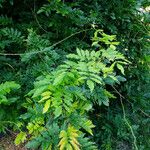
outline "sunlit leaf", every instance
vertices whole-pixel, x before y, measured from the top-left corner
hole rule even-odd
[[[46,113],[48,110],[50,106],[51,100],[47,100],[45,103],[43,110],[43,113]]]
[[[94,90],[94,82],[90,80],[87,80],[87,84],[91,92]]]

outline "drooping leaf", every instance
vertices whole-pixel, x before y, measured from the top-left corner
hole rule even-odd
[[[93,135],[92,131],[92,127],[93,129],[95,127],[91,121],[90,120],[86,120],[82,125],[82,126],[86,131],[92,135]]]
[[[50,106],[51,100],[47,100],[45,103],[43,110],[43,113],[46,113],[48,110]]]
[[[62,107],[60,106],[58,106],[55,110],[54,112],[55,118],[59,117],[62,113]]]
[[[94,82],[90,80],[87,80],[87,84],[91,92],[93,92],[94,88]]]
[[[117,63],[117,68],[120,70],[123,75],[126,75],[124,73],[124,69],[122,65],[118,64]]]

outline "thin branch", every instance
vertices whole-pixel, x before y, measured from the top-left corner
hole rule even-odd
[[[13,66],[8,63],[2,63],[8,66],[13,70],[15,70]]]
[[[119,93],[120,99],[120,100],[122,108],[123,114],[123,118],[125,122],[129,128],[133,137],[134,141],[133,142],[135,149],[136,150],[138,150],[136,136],[135,135],[132,127],[128,121],[126,117],[126,114],[123,102],[122,103],[122,99],[124,99],[124,98],[117,89],[113,86],[112,86],[114,90],[115,90],[118,95]]]
[[[138,110],[140,111],[146,116],[150,118],[150,115],[145,112],[141,109]]]
[[[45,30],[41,25],[38,20],[37,16],[35,12],[31,10],[36,21],[40,29],[41,28],[44,32],[48,33],[49,32]]]
[[[17,56],[24,55],[24,53],[17,53],[19,54],[15,53],[0,53],[1,56]]]
[[[126,98],[113,86],[112,87],[116,92],[118,95],[124,99]],[[141,111],[141,114],[142,112],[145,116],[150,118],[150,115],[145,112],[140,108],[137,110]],[[130,102],[127,98],[127,101],[131,104],[133,103],[131,102]]]
[[[61,43],[74,36],[83,32],[90,30],[93,30],[91,29],[85,29],[83,30],[82,30],[72,34],[69,36],[55,43],[49,47],[46,47],[45,49],[38,51],[31,52],[25,53],[20,53],[16,54],[12,53],[0,53],[0,55],[5,56],[20,56],[28,54],[30,55],[31,54],[35,54],[42,53],[48,51],[50,50],[48,49],[50,49]]]

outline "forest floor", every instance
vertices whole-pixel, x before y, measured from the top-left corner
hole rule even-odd
[[[17,146],[14,144],[14,140],[16,135],[15,134],[13,135],[1,136],[0,139],[0,150],[27,150],[24,146],[24,145]],[[117,145],[116,150],[131,150],[132,148],[127,144],[129,143],[122,142],[118,142]]]
[[[10,136],[2,137],[0,139],[0,150],[28,150],[23,146],[15,146],[14,141],[14,137],[9,135]]]

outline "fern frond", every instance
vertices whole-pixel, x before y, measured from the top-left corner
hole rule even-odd
[[[95,143],[88,140],[90,139],[86,137],[84,137],[84,134],[82,135],[78,138],[79,142],[79,143],[83,144],[81,146],[81,150],[98,150],[98,149]]]
[[[16,29],[10,28],[5,28],[1,30],[1,31],[3,35],[4,36],[11,40],[12,40],[12,42],[22,43],[24,38],[21,34],[21,32]]]
[[[40,36],[36,34],[36,32],[31,29],[28,29],[29,34],[28,35],[27,39],[26,40],[28,47],[30,50],[34,50],[46,48],[50,43],[49,44],[49,40],[45,39],[44,39]]]
[[[46,4],[44,5],[39,9],[37,13],[40,14],[41,13],[45,13],[48,17],[51,13],[52,6],[50,4]]]
[[[70,150],[72,150],[68,148],[71,148],[75,150],[80,150],[80,145],[77,139],[79,137],[78,130],[76,130],[73,126],[69,125],[66,131],[64,130],[63,129],[60,133],[60,136],[59,136],[61,139],[58,145],[60,148],[60,150],[66,150],[64,149]]]
[[[1,15],[0,18],[0,25],[4,26],[7,25],[12,24],[12,18],[9,18],[5,15]]]

